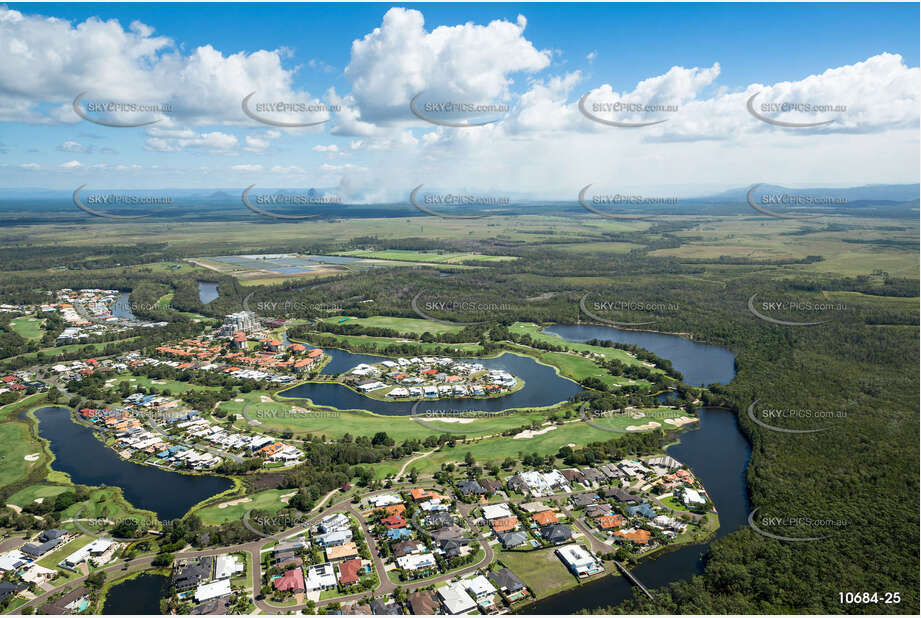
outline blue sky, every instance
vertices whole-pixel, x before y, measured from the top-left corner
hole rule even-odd
[[[743,152],[754,170],[769,172],[772,183],[917,182],[919,4],[430,4],[7,4],[24,17],[0,33],[0,51],[17,60],[0,72],[0,186],[70,186],[79,178],[109,185],[238,186],[257,180],[262,184],[335,187],[355,199],[382,200],[404,192],[392,179],[423,175],[436,184],[533,195],[566,195],[572,177],[587,168],[587,178],[615,182],[607,170],[619,160],[637,186],[650,191],[668,179],[675,187],[709,189],[746,185],[754,172],[738,165]],[[180,108],[210,98],[221,111],[178,114],[152,128],[112,129],[81,120],[67,110],[77,87],[143,102],[161,96]],[[320,129],[279,130],[240,118],[238,100],[249,92],[269,89],[291,99],[343,104],[350,114],[336,114]],[[504,102],[512,108],[499,122],[481,130],[451,129],[416,121],[408,112],[408,99],[420,89],[459,101]],[[679,112],[654,130],[609,131],[579,114],[576,103],[589,90],[597,97],[675,104]],[[763,101],[808,101],[848,107],[829,129],[779,132],[746,114],[743,101],[759,90]],[[575,168],[567,151],[593,153]],[[47,16],[68,21],[65,28],[47,25]],[[118,21],[117,25],[86,24],[89,18]],[[352,43],[368,37],[368,43],[356,51]],[[133,33],[133,21],[150,27]],[[68,58],[55,68],[49,57]],[[217,56],[197,53],[210,46]],[[520,172],[525,162],[534,172]]]

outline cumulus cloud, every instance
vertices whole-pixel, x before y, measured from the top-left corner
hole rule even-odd
[[[438,27],[431,31],[425,30],[423,14],[417,9],[392,8],[384,15],[381,26],[352,44],[351,57],[345,73],[352,86],[351,94],[363,122],[382,123],[408,119],[408,104],[415,95],[424,92],[427,99],[480,103],[509,99],[513,74],[534,73],[547,67],[550,62],[550,52],[537,50],[524,35],[527,20],[520,15],[514,23],[498,19],[484,26],[469,22],[463,25]]]
[[[136,21],[125,28],[116,20],[89,19],[80,23],[37,15],[27,15],[0,5],[0,55],[4,60],[0,65],[0,119],[36,123],[75,122],[81,121],[72,108],[72,100],[83,92],[87,101],[161,105],[160,111],[112,113],[106,119],[121,122],[141,121],[149,119],[187,124],[258,124],[243,114],[240,105],[243,97],[253,92],[255,100],[319,103],[317,99],[292,87],[293,69],[284,68],[281,61],[290,53],[284,49],[225,54],[210,45],[199,46],[186,55],[169,37],[155,35],[151,27]],[[324,113],[297,116],[301,122],[323,120],[329,115]],[[284,119],[286,114],[277,114],[275,119]],[[42,103],[53,106],[46,110]]]

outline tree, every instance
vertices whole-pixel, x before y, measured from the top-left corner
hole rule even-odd
[[[95,571],[86,577],[85,582],[88,587],[99,590],[105,582],[106,578],[106,571]]]

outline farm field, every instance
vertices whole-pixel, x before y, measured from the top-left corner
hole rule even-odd
[[[433,251],[387,250],[376,251],[369,250],[355,250],[336,253],[343,256],[400,261],[438,263],[451,263],[467,261],[478,261],[489,262],[512,261],[518,258],[513,256],[497,256],[472,253]]]

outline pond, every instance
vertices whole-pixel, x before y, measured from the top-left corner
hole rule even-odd
[[[544,407],[563,401],[583,390],[578,384],[557,374],[554,368],[536,362],[533,358],[506,353],[494,358],[471,358],[462,360],[479,363],[488,369],[502,369],[525,381],[524,387],[516,392],[500,397],[483,399],[457,399],[414,401],[378,401],[364,396],[340,384],[332,383],[305,383],[279,393],[282,397],[297,398],[309,398],[315,405],[330,406],[339,409],[362,409],[384,415],[409,415],[415,411],[420,413],[429,411],[448,412],[471,411],[499,412],[505,410]],[[331,349],[325,349],[332,359],[322,373],[333,374],[345,372],[360,364],[378,363],[388,358]]]
[[[203,281],[198,281],[198,292],[201,303],[207,304],[219,297],[218,287],[218,283]]]
[[[162,520],[181,518],[194,504],[234,486],[230,480],[219,476],[183,474],[124,460],[113,450],[95,438],[91,429],[72,421],[70,408],[52,406],[41,408],[34,413],[39,421],[39,435],[50,442],[50,447],[55,457],[51,468],[69,474],[74,483],[95,486],[120,487],[126,500],[135,507],[152,511]]]
[[[118,584],[109,589],[101,613],[103,615],[160,615],[160,599],[165,596],[168,577],[155,573],[144,573],[134,578]]]
[[[592,339],[607,340],[617,343],[632,344],[651,352],[662,358],[670,360],[674,368],[682,373],[686,384],[705,386],[716,382],[726,385],[735,377],[735,355],[730,351],[719,346],[695,342],[683,337],[669,334],[624,330],[609,326],[589,325],[553,325],[544,329],[545,333],[555,334],[569,341],[584,342]]]

